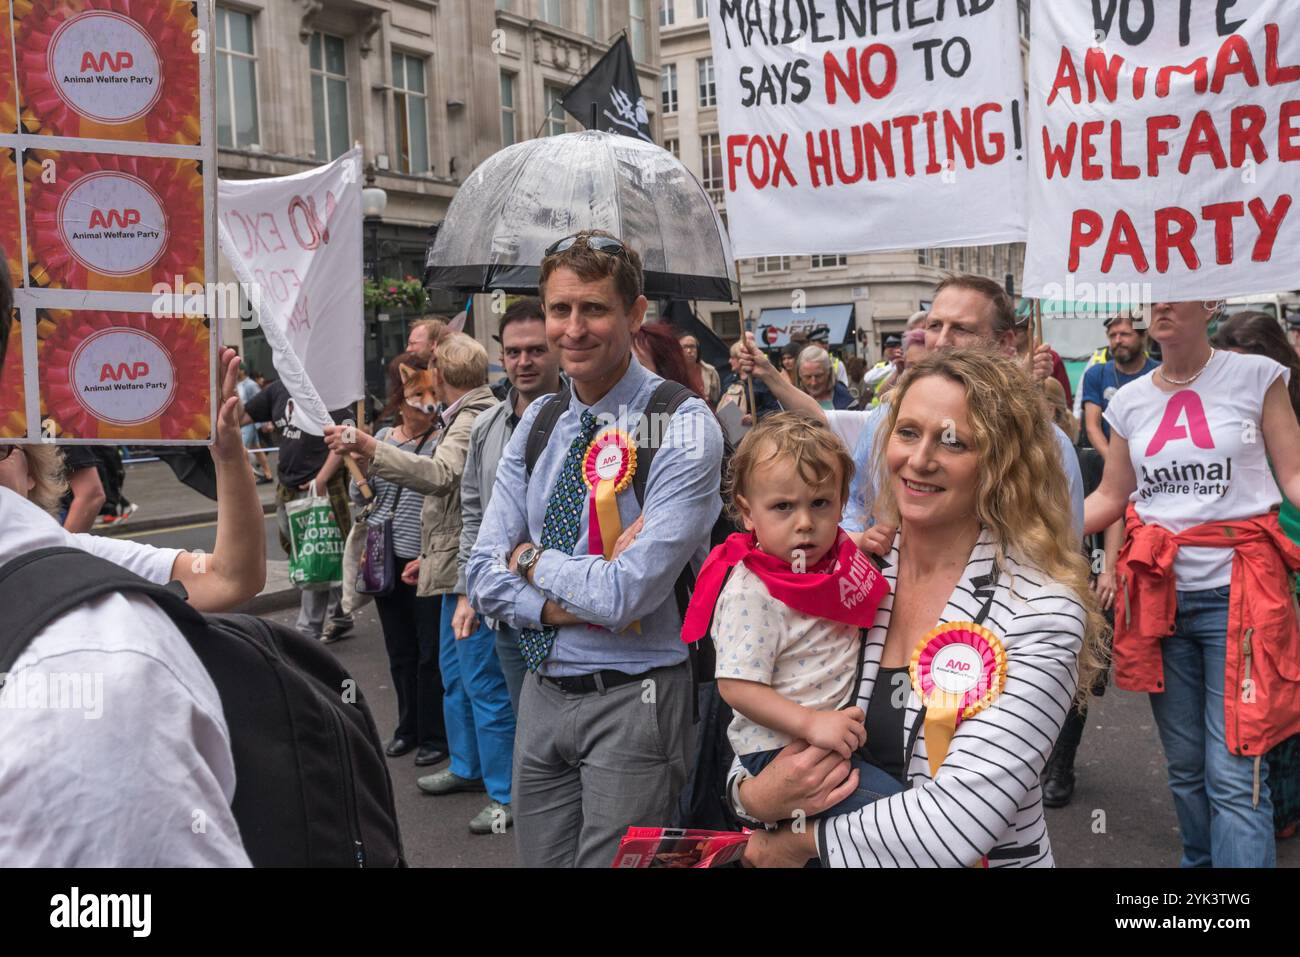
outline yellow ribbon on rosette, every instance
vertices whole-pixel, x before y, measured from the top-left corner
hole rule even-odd
[[[635,475],[636,463],[636,445],[627,432],[617,428],[609,428],[595,437],[589,445],[584,456],[582,475],[585,483],[590,490],[588,531],[589,553],[602,555],[607,560],[611,560],[614,547],[623,530],[617,503],[617,494],[627,488]],[[631,626],[639,633],[639,621]]]
[[[931,779],[935,779],[947,755],[958,725],[991,705],[1004,689],[1007,670],[1006,651],[997,635],[975,622],[961,621],[937,626],[921,638],[912,655],[909,668],[912,686],[925,707],[924,723],[926,747]]]

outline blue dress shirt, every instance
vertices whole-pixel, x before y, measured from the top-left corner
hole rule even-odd
[[[560,416],[530,478],[525,477],[524,453],[534,420],[550,396],[532,402],[517,426],[498,466],[494,489],[465,570],[470,601],[480,614],[504,621],[515,628],[540,628],[543,603],[549,598],[588,624],[559,627],[551,654],[541,668],[543,675],[572,676],[608,669],[634,674],[682,662],[686,657],[673,583],[689,560],[698,563],[707,555],[710,531],[720,512],[719,479],[723,445],[719,424],[702,399],[689,399],[673,414],[667,428],[640,428],[641,442],[658,430],[664,431],[648,477],[643,511],[630,484],[617,498],[622,527],[627,528],[644,512],[645,526],[633,545],[612,562],[589,552],[586,508],[572,557],[554,549],[544,550],[532,574],[532,583],[508,569],[510,555],[521,542],[540,543],[547,504],[585,410],[632,434],[655,388],[663,381],[631,358],[627,373],[593,406],[583,406],[575,391],[565,412]],[[640,634],[629,628],[639,620]]]

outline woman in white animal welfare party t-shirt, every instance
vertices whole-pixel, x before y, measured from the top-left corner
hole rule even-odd
[[[1205,333],[1216,303],[1180,302],[1154,304],[1149,334],[1161,345],[1165,363],[1155,372],[1120,389],[1104,414],[1113,436],[1102,485],[1086,502],[1085,530],[1098,531],[1122,516],[1129,505],[1128,537],[1117,567],[1114,673],[1118,687],[1148,692],[1169,765],[1169,776],[1184,845],[1183,866],[1272,866],[1276,858],[1267,775],[1259,760],[1273,745],[1300,730],[1300,631],[1287,589],[1288,567],[1300,567],[1300,551],[1282,532],[1275,514],[1283,493],[1300,502],[1300,429],[1286,393],[1287,370],[1268,358],[1213,350]]]

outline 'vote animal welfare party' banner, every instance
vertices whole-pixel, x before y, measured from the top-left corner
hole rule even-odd
[[[332,423],[328,410],[348,408],[364,396],[362,259],[361,147],[355,147],[331,163],[291,176],[252,180],[220,180],[219,236],[221,247],[241,282],[251,291],[252,304],[272,352],[276,371],[293,399],[291,421],[315,436]]]
[[[716,82],[722,163],[705,156],[705,169],[718,168],[724,189],[735,256],[840,253],[899,248],[995,244],[1025,240],[1026,145],[1024,141],[1022,53],[1015,0],[895,0],[713,0],[708,7],[715,77],[700,77],[705,93]],[[691,90],[693,77],[681,81]]]
[[[204,310],[204,285],[215,273],[215,153],[210,82],[210,4],[205,0],[0,0],[0,241],[15,289],[16,314],[0,385],[0,437],[17,441],[189,443],[210,442],[215,404],[213,382],[217,337]],[[171,303],[194,303],[172,311]]]
[[[1295,208],[1300,172],[1300,4],[1289,0],[1055,0],[1032,5],[1030,220],[1024,291],[1031,296],[1087,300],[1092,292],[1120,302],[1210,299],[1300,288],[1300,211]]]

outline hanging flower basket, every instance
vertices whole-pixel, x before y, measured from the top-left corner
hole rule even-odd
[[[364,304],[367,311],[377,308],[381,311],[426,311],[429,302],[428,295],[421,281],[414,277],[408,276],[402,279],[385,278],[377,282],[367,279],[364,284]]]

